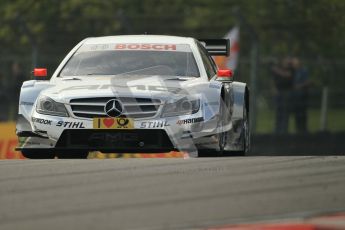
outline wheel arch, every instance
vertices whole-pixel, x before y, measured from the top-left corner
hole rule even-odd
[[[232,121],[240,119],[243,119],[243,108],[246,107],[246,109],[249,109],[249,88],[248,88],[246,83],[238,82],[233,82],[230,84],[231,90],[231,92],[233,100],[232,102],[233,112]]]

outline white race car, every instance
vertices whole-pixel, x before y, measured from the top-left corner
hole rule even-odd
[[[249,119],[249,90],[245,83],[233,81],[232,71],[228,69],[218,70],[211,56],[221,55],[228,56],[230,40],[222,39],[200,40],[184,37],[147,35],[133,35],[86,38],[73,48],[60,64],[50,79],[45,68],[34,69],[34,80],[24,82],[21,89],[16,133],[19,138],[19,149],[26,158],[86,158],[89,151],[99,151],[105,153],[138,153],[180,151],[186,152],[192,157],[197,157],[202,152],[217,156],[235,152],[243,155],[248,151],[250,144]]]

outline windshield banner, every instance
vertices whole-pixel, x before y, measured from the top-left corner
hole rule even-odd
[[[189,45],[185,44],[170,44],[150,43],[112,43],[108,44],[86,44],[79,48],[78,52],[77,53],[81,52],[102,51],[123,50],[132,51],[130,50],[141,51],[163,51],[188,52],[192,52]]]

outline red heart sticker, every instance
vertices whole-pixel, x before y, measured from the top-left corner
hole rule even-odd
[[[112,118],[107,118],[103,119],[103,124],[108,128],[112,126],[114,124],[115,120]]]

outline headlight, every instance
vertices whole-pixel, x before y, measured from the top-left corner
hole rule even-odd
[[[48,97],[44,96],[43,96],[39,98],[36,107],[36,111],[41,114],[45,114],[55,116],[60,116],[67,117],[69,116],[64,104],[56,102],[52,99]]]
[[[193,99],[184,98],[172,103],[166,103],[164,106],[163,111],[161,116],[163,117],[167,117],[183,115],[193,114],[199,111],[200,105],[200,99]]]

